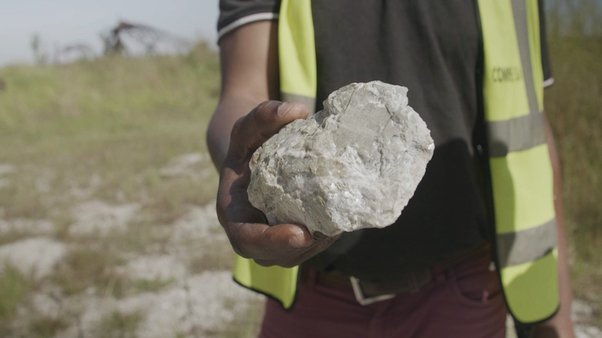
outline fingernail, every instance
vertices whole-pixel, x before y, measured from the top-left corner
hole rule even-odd
[[[278,106],[277,113],[280,116],[286,116],[290,111],[294,105],[294,104],[287,102],[283,102]]]
[[[305,110],[305,106],[299,103],[287,102],[282,102],[278,108],[277,112],[279,116],[284,117],[288,115],[292,112],[300,112],[304,110]]]
[[[299,229],[295,231],[295,233],[289,239],[289,245],[292,247],[297,248],[301,248],[306,247],[311,244],[311,242],[308,237],[309,237],[303,230]]]

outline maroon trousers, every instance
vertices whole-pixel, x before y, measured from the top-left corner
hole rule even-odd
[[[259,338],[387,338],[391,337],[418,338],[499,338],[505,338],[505,328],[506,310],[496,272],[489,269],[490,262],[488,255],[481,255],[467,259],[455,266],[436,274],[431,282],[416,292],[399,294],[394,298],[363,306],[356,301],[351,286],[341,286],[321,285],[315,274],[305,275],[299,287],[297,301],[291,310],[284,310],[275,300],[268,300]]]

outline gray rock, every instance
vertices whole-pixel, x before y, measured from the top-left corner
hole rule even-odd
[[[397,219],[413,194],[434,151],[434,144],[425,123],[408,104],[407,88],[375,81],[367,83],[353,83],[333,92],[324,103],[324,109],[307,119],[294,121],[283,128],[254,153],[250,165],[252,171],[248,194],[251,203],[264,212],[270,224],[287,223],[305,224],[311,232],[318,231],[330,236],[363,228],[382,228],[391,224]]]

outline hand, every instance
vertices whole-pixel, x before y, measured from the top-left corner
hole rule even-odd
[[[571,318],[570,317],[570,311],[563,311],[563,308],[561,306],[561,310],[552,318],[547,321],[540,324],[535,327],[531,338],[575,338],[575,336]]]
[[[229,148],[221,170],[217,201],[217,214],[236,253],[244,257],[253,259],[261,265],[278,265],[288,267],[297,265],[325,249],[337,239],[316,233],[312,236],[304,225],[286,224],[268,225],[264,214],[249,203],[247,191],[250,179],[249,161],[256,149],[288,123],[309,116],[305,105],[272,101],[266,101],[238,120],[232,128]]]

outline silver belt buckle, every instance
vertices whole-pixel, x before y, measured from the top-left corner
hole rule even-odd
[[[350,280],[353,290],[355,297],[359,304],[363,306],[382,301],[394,298],[396,294],[386,294],[370,297],[366,297],[361,287],[359,279],[352,276],[351,275]]]

